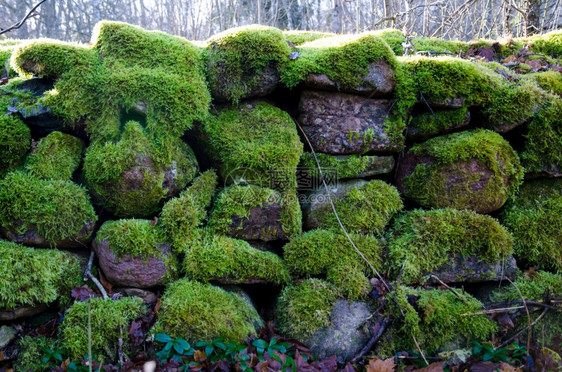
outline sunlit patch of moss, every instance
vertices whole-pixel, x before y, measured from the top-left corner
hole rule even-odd
[[[6,115],[0,112],[0,177],[9,170],[15,168],[22,163],[31,146],[31,136],[29,128],[15,115]]]
[[[548,92],[562,96],[562,74],[557,71],[549,70],[551,71],[546,71],[527,74],[522,76],[523,79],[530,79],[536,82],[540,88]]]
[[[185,252],[200,235],[200,230],[207,216],[207,208],[209,207],[217,185],[217,176],[214,170],[208,170],[195,179],[190,187],[182,192],[179,196],[168,201],[163,207],[158,222],[158,227],[162,228],[175,251],[180,252]]]
[[[413,37],[411,41],[413,48],[418,52],[424,51],[431,52],[442,52],[455,54],[464,53],[471,48],[471,44],[467,42],[460,41],[454,40],[447,40],[438,38],[426,37]]]
[[[215,201],[209,217],[209,228],[212,232],[227,235],[231,234],[233,229],[243,229],[244,219],[249,219],[251,210],[255,208],[267,208],[278,204],[280,209],[280,220],[283,232],[288,237],[292,237],[302,233],[302,214],[297,198],[296,193],[289,193],[288,191],[280,192],[267,188],[251,185],[247,186],[229,186],[219,193]],[[268,231],[268,226],[264,226],[262,232],[251,238],[260,239],[267,239],[268,236],[276,236],[277,234]],[[235,216],[241,218],[238,226],[233,226]]]
[[[22,40],[2,40],[0,43],[0,70],[6,69],[9,79],[17,76],[17,74],[12,68],[10,64],[10,60],[11,58],[12,52],[17,46],[23,42]]]
[[[218,235],[214,235],[207,233],[193,243],[186,252],[183,266],[186,277],[204,282],[216,280],[231,283],[238,283],[260,281],[278,284],[286,283],[290,280],[289,272],[283,260],[274,253],[262,251],[250,246],[246,241]]]
[[[503,210],[501,217],[503,224],[512,232],[515,239],[514,251],[517,259],[529,265],[539,266],[540,268],[551,269],[562,272],[562,179],[545,179],[525,182],[521,187],[518,194],[511,199]]]
[[[319,229],[310,231],[293,239],[284,246],[284,259],[292,274],[297,277],[326,276],[327,281],[331,282],[345,297],[353,300],[364,298],[368,295],[371,288],[368,278],[373,274],[368,264],[356,252],[347,239],[345,235]],[[358,248],[372,265],[378,270],[382,270],[383,264],[382,258],[383,252],[382,243],[374,237],[355,234],[349,234]]]
[[[371,33],[383,39],[390,47],[396,55],[403,55],[403,50],[402,43],[406,42],[406,39],[402,31],[396,29],[388,28],[386,29],[378,30]]]
[[[46,137],[40,140],[36,147],[26,160],[25,168],[27,172],[41,179],[64,180],[69,180],[74,172],[79,166],[84,149],[84,144],[79,138],[59,132],[53,132]]]
[[[279,332],[286,337],[304,340],[316,332],[331,325],[331,321],[330,316],[335,303],[340,297],[339,291],[331,284],[319,279],[308,279],[297,284],[286,287],[282,292],[279,298],[276,313]]]
[[[334,198],[334,203],[340,219],[342,223],[348,232],[378,235],[382,234],[386,225],[395,213],[399,212],[404,207],[398,191],[395,187],[380,180],[373,180],[360,187],[353,188],[345,195],[340,198]],[[337,219],[332,210],[331,204],[325,203],[321,207],[313,209],[310,214],[310,217],[320,222],[318,227],[328,229],[340,230],[341,228]]]
[[[146,310],[141,298],[133,297],[126,297],[115,301],[98,298],[94,298],[84,302],[75,302],[66,312],[59,330],[61,345],[69,354],[72,359],[81,359],[88,353],[88,317],[90,317],[91,325],[91,333],[92,357],[97,360],[103,359],[112,361],[116,359],[118,343],[120,339],[124,341],[123,351],[127,351],[129,343],[128,331],[131,321],[141,317]]]
[[[485,261],[493,264],[507,257],[512,253],[513,241],[511,234],[492,217],[478,214],[472,211],[451,209],[447,208],[429,211],[415,210],[407,212],[395,219],[392,228],[388,234],[389,260],[395,274],[402,273],[401,281],[407,284],[417,283],[423,280],[422,275],[426,274],[437,268],[450,262],[452,255],[476,256]]]
[[[38,249],[30,248],[10,242],[0,241],[0,269],[2,273],[0,277],[0,309],[11,309],[21,306],[31,306],[39,304],[48,304],[60,298],[62,303],[69,298],[70,290],[82,283],[82,271],[79,259],[74,255],[64,251],[49,249]]]
[[[457,126],[465,120],[467,116],[467,107],[461,107],[463,108],[452,110],[440,110],[432,112],[429,112],[414,116],[412,118],[408,124],[408,131],[409,135],[419,138],[428,138],[440,134]]]
[[[530,46],[530,49],[535,52],[541,53],[553,56],[557,58],[562,58],[562,30],[556,30],[544,34],[540,34],[534,35],[525,40]]]
[[[0,183],[0,225],[21,235],[31,229],[35,229],[40,236],[44,237],[49,243],[54,244],[60,240],[79,238],[84,239],[88,237],[81,236],[84,225],[95,222],[97,218],[85,189],[69,181],[63,180],[40,180],[33,176],[20,171],[15,171],[7,175]]]
[[[269,67],[277,68],[277,66],[287,60],[291,51],[281,30],[275,28],[255,25],[229,29],[209,39],[207,49],[207,64],[209,84],[213,96],[218,96],[235,104],[242,98],[248,97],[260,82],[260,76],[265,69]]]
[[[332,33],[314,31],[290,30],[288,31],[284,31],[283,34],[286,39],[295,45],[299,45],[322,38],[334,36],[336,35]]]
[[[186,279],[181,279],[168,286],[162,300],[162,305],[159,312],[158,320],[153,329],[155,333],[162,332],[174,337],[182,337],[190,342],[205,341],[210,341],[218,337],[223,337],[227,340],[241,342],[251,334],[256,334],[256,328],[260,328],[263,323],[256,310],[236,293],[230,293],[218,287],[208,284],[204,284]]]
[[[519,158],[508,142],[498,134],[488,130],[465,131],[433,138],[423,143],[413,146],[409,152],[421,157],[431,157],[431,164],[418,164],[413,173],[404,178],[404,194],[425,207],[452,207],[460,209],[478,205],[487,208],[493,206],[501,207],[509,197],[516,192],[523,178],[523,169],[520,165]],[[476,162],[487,169],[490,173],[490,177],[481,188],[474,191],[469,184],[480,181],[481,174],[463,168],[462,163]],[[462,176],[462,182],[457,181],[454,185],[449,184],[449,172],[457,172],[457,177]]]
[[[224,109],[217,115],[211,115],[203,124],[203,135],[206,139],[210,154],[214,157],[219,167],[219,174],[227,181],[244,178],[247,183],[283,190],[296,188],[296,170],[303,147],[298,135],[295,123],[288,113],[264,102],[243,104],[239,109]]]
[[[550,172],[559,173],[562,166],[562,117],[560,114],[562,111],[562,98],[557,97],[546,103],[536,114],[528,125],[528,130],[525,136],[526,140],[524,148],[521,154],[522,165],[525,167],[527,173],[533,173]]]
[[[45,354],[45,349],[58,350],[58,344],[57,340],[52,339],[42,336],[33,337],[29,336],[25,336],[18,341],[18,351],[17,360],[13,365],[15,372],[21,372],[34,371],[39,372],[48,371],[50,368],[42,361]]]

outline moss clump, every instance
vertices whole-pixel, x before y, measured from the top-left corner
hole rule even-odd
[[[209,150],[220,166],[219,171],[222,177],[227,181],[243,179],[252,184],[265,187],[284,190],[296,188],[296,168],[303,150],[293,119],[285,112],[264,102],[255,104],[251,103],[242,105],[239,109],[226,109],[221,111],[218,116],[212,115],[203,123],[203,133],[207,138]]]
[[[252,95],[260,83],[260,75],[269,67],[277,68],[277,66],[287,60],[291,51],[282,32],[277,28],[252,25],[227,30],[209,39],[207,49],[207,62],[209,85],[213,96],[230,101],[235,104],[242,98]]]
[[[252,239],[272,240],[270,238],[281,237],[289,238],[302,233],[302,213],[295,193],[284,192],[280,193],[271,189],[250,185],[248,186],[231,186],[226,188],[217,196],[209,217],[209,228],[212,232],[227,235],[236,235],[236,231],[244,228],[243,224],[250,218],[250,214],[253,209],[260,208],[272,208],[277,209],[276,205],[278,205],[280,210],[279,222],[281,222],[282,232],[269,231],[269,226],[264,226],[262,230],[256,234],[253,233]],[[238,222],[238,226],[235,225],[235,217]],[[250,220],[249,223],[255,222]]]
[[[220,282],[233,283],[256,282],[267,282],[277,284],[287,283],[290,279],[289,272],[283,260],[274,253],[261,251],[250,246],[246,241],[218,235],[205,234],[186,251],[183,266],[186,277],[204,282],[215,280]]]
[[[276,312],[279,332],[287,337],[302,340],[306,339],[316,332],[331,325],[331,321],[330,316],[335,303],[340,296],[339,292],[330,283],[317,279],[309,279],[295,285],[289,286],[284,289],[279,298]]]
[[[552,56],[556,58],[562,58],[562,30],[557,30],[544,34],[538,34],[531,37],[525,41],[529,44],[531,50],[536,52],[541,53]]]
[[[467,107],[461,107],[463,108],[452,110],[442,110],[421,114],[413,117],[408,124],[408,131],[407,136],[410,137],[426,139],[446,132],[457,127],[466,120],[468,111]]]
[[[395,160],[385,157],[362,155],[336,156],[321,153],[317,153],[316,156],[325,177],[335,175],[338,179],[361,178],[363,174],[373,168],[377,168],[377,173],[388,173],[392,170]],[[320,177],[316,162],[312,153],[308,152],[304,152],[299,163],[299,171],[304,172],[309,177]]]
[[[84,161],[84,170],[86,183],[99,204],[110,210],[118,217],[142,217],[149,216],[159,210],[161,201],[184,187],[192,180],[198,170],[197,162],[191,149],[179,139],[171,140],[167,143],[158,144],[151,140],[138,122],[131,121],[126,124],[120,141],[116,142],[94,142],[87,149]]]
[[[562,110],[562,98],[556,98],[543,106],[528,125],[525,146],[521,155],[522,163],[525,168],[527,173],[544,173],[542,172],[557,174],[562,173],[562,119],[560,113]]]
[[[391,343],[383,346],[384,354],[393,355],[397,352],[405,350],[418,350],[411,336],[415,336],[421,348],[427,353],[434,353],[443,348],[453,345],[457,342],[465,342],[469,340],[489,340],[498,329],[497,324],[483,315],[463,316],[461,314],[471,314],[483,309],[482,304],[467,293],[463,293],[465,303],[448,290],[434,290],[414,289],[400,286],[394,291],[394,295],[400,307],[404,313],[404,321],[395,321],[395,325],[389,330]],[[387,313],[396,316],[400,311],[394,301],[390,301]]]
[[[502,206],[508,198],[516,192],[523,178],[523,169],[520,165],[518,156],[506,140],[496,133],[486,130],[473,130],[436,137],[411,148],[409,152],[421,157],[430,157],[431,163],[418,164],[413,172],[408,176],[404,178],[404,194],[425,207],[451,207],[461,209],[470,208],[476,210],[495,210]],[[479,172],[473,172],[468,164],[475,163],[490,172],[488,180],[475,190],[471,185],[486,180]],[[453,175],[457,179],[452,185],[449,179]]]
[[[402,43],[406,41],[406,39],[402,31],[396,29],[388,28],[389,29],[378,30],[373,32],[374,35],[378,36],[387,42],[387,43],[396,55],[402,55],[403,51]]]
[[[442,52],[451,53],[455,54],[464,53],[470,49],[471,47],[470,43],[454,40],[448,40],[436,38],[428,37],[414,37],[411,41],[413,48],[418,52]]]
[[[321,276],[325,274],[327,281],[331,282],[343,295],[352,300],[361,299],[367,296],[371,288],[368,278],[372,273],[371,269],[353,248],[345,235],[319,229],[310,231],[293,239],[284,246],[284,259],[292,274],[299,277]],[[374,237],[355,234],[350,234],[352,239],[357,247],[377,270],[382,270],[382,262],[383,248],[381,242]]]
[[[402,272],[401,280],[407,284],[422,282],[422,275],[426,274],[437,268],[450,262],[452,255],[476,256],[489,263],[495,263],[507,257],[512,253],[513,243],[513,237],[496,220],[491,217],[466,210],[461,211],[449,208],[429,211],[417,210],[406,212],[395,220],[389,235],[388,245],[389,249],[389,260],[395,274]]]
[[[82,282],[82,272],[79,259],[74,255],[67,252],[57,250],[28,248],[11,242],[0,241],[0,269],[2,273],[0,277],[0,309],[11,309],[21,306],[31,306],[43,303],[48,304],[62,297],[63,300],[68,298],[70,290]]]
[[[175,251],[180,252],[185,252],[196,239],[200,237],[200,230],[207,216],[207,209],[210,204],[217,185],[217,176],[214,170],[210,170],[205,172],[193,181],[192,186],[182,192],[179,197],[172,199],[165,204],[160,215],[157,226],[162,228]]]
[[[535,81],[539,87],[548,92],[562,96],[562,73],[555,71],[551,70],[549,71],[539,72],[527,74],[522,77],[524,79],[529,79]]]
[[[41,179],[62,180],[69,180],[74,172],[79,166],[84,149],[84,144],[79,138],[59,132],[53,132],[46,137],[40,140],[36,148],[26,160],[25,168],[27,172]]]
[[[353,188],[345,195],[334,200],[335,206],[341,221],[348,232],[378,235],[382,234],[386,225],[395,213],[399,212],[404,207],[397,189],[393,186],[379,180],[373,180],[360,187]],[[329,203],[322,204],[322,206],[311,211],[310,217],[319,221],[319,228],[340,230],[340,226]]]
[[[287,40],[297,46],[308,42],[327,37],[336,36],[332,33],[319,32],[315,31],[310,31],[292,30],[290,31],[284,31],[283,34],[286,39]]]
[[[47,349],[56,350],[58,346],[57,341],[49,339],[43,336],[33,337],[29,336],[25,336],[18,341],[18,353],[17,360],[14,364],[14,370],[17,372],[21,372],[34,371],[39,372],[48,371],[49,367],[42,361],[45,354],[44,350]]]
[[[0,113],[0,177],[7,171],[16,167],[22,162],[31,146],[31,137],[29,128],[15,115],[6,115],[3,113],[5,108],[0,105],[1,112]]]
[[[92,358],[98,360],[102,358],[113,360],[117,357],[117,345],[120,338],[124,341],[124,350],[126,350],[129,343],[128,331],[131,321],[141,317],[146,310],[141,298],[134,297],[126,297],[115,301],[94,298],[84,302],[75,302],[66,312],[62,323],[59,329],[59,333],[62,347],[68,351],[70,358],[75,359],[81,358],[88,353],[88,313],[91,320],[91,334]]]
[[[260,328],[263,322],[254,308],[238,295],[234,293],[230,293],[218,287],[185,279],[181,279],[169,285],[162,299],[162,305],[160,309],[158,320],[154,327],[154,332],[163,332],[172,337],[182,337],[190,342],[203,341],[210,341],[215,338],[222,337],[229,341],[241,342],[251,334],[255,334],[256,327]]]
[[[525,182],[520,189],[518,194],[508,203],[502,212],[501,219],[504,225],[512,232],[515,239],[514,252],[517,258],[528,265],[537,266],[562,272],[562,179],[546,179]]]
[[[181,136],[187,128],[191,128],[192,122],[206,116],[210,101],[203,74],[201,54],[197,48],[184,39],[157,32],[150,32],[134,26],[116,22],[101,22],[96,27],[91,47],[46,40],[35,41],[18,47],[12,55],[12,65],[20,74],[33,75],[57,79],[54,89],[46,94],[43,103],[52,109],[54,114],[60,116],[70,128],[82,122],[93,140],[118,140],[122,128],[120,116],[140,111],[139,115],[145,118],[147,131],[151,137],[162,138]]]
[[[83,235],[82,230],[86,224],[94,223],[97,219],[87,193],[85,189],[69,181],[61,180],[40,180],[33,176],[20,171],[16,171],[8,174],[0,183],[0,225],[4,228],[12,231],[19,235],[34,229],[40,236],[45,238],[49,243],[54,245],[58,241],[77,238],[84,239],[89,238]]]
[[[543,271],[537,271],[536,273],[518,278],[513,285],[501,289],[494,292],[490,295],[490,299],[494,302],[520,300],[522,295],[525,299],[533,301],[540,301],[546,298],[558,298],[562,297],[562,274],[556,274]]]

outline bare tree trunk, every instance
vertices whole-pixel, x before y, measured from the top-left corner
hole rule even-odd
[[[532,35],[541,32],[540,20],[540,16],[541,0],[528,0],[527,25],[526,24],[527,30],[527,35]]]

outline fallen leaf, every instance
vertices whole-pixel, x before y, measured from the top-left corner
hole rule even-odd
[[[444,369],[445,362],[434,362],[428,366],[420,369],[414,370],[414,372],[442,372]]]
[[[393,358],[389,358],[385,360],[384,361],[380,359],[373,359],[369,360],[369,364],[366,368],[367,372],[393,372],[396,366]]]
[[[517,57],[513,56],[515,55],[511,55],[507,57],[503,60],[502,59],[502,63],[512,63],[517,61]]]
[[[542,66],[540,62],[541,61],[535,60],[529,60],[524,63],[529,66],[535,70],[538,70],[543,67]]]
[[[140,346],[144,340],[146,336],[146,335],[142,328],[143,324],[142,321],[138,320],[132,322],[130,327],[129,330],[129,337],[131,341],[134,346]]]
[[[80,287],[76,287],[71,290],[71,297],[73,298],[77,301],[82,302],[88,300],[89,298],[96,297],[101,297],[100,295],[96,293],[86,285]]]

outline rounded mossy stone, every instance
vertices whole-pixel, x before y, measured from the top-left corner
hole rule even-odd
[[[368,278],[373,275],[371,267],[355,250],[345,235],[325,230],[318,229],[307,232],[293,239],[284,246],[284,260],[290,271],[295,277],[304,278],[314,276],[325,276],[327,281],[332,283],[347,298],[353,300],[365,298],[371,289]],[[375,237],[356,234],[349,235],[359,250],[372,266],[380,272],[383,268],[383,244]]]
[[[424,207],[470,209],[480,212],[489,212],[499,209],[517,190],[523,178],[523,169],[516,153],[507,141],[498,134],[488,130],[475,130],[451,134],[433,138],[411,148],[406,156],[418,159],[411,164],[404,165],[404,169],[414,167],[403,179],[399,180],[402,184],[401,190],[405,196],[415,201]]]
[[[88,319],[90,318],[92,357],[96,360],[103,358],[110,361],[116,360],[119,340],[124,342],[122,349],[125,353],[129,344],[128,330],[132,321],[144,315],[146,308],[141,298],[135,297],[126,297],[116,300],[104,300],[100,298],[92,298],[87,301],[74,303],[66,312],[59,330],[61,347],[67,351],[71,359],[83,358],[88,352],[89,339],[88,334]]]
[[[70,180],[74,171],[79,167],[84,148],[84,144],[79,138],[56,131],[50,134],[39,141],[32,153],[27,157],[25,165],[25,170],[29,173],[41,179],[62,180]]]
[[[302,214],[295,192],[286,191],[280,192],[267,188],[251,185],[246,186],[229,186],[222,190],[217,196],[209,216],[208,227],[212,232],[249,240],[272,240],[281,239],[288,240],[302,232]]]
[[[184,338],[190,342],[205,341],[211,341],[216,338],[223,337],[228,341],[241,342],[262,326],[263,322],[254,307],[246,302],[243,298],[235,293],[231,293],[210,284],[205,284],[187,279],[181,279],[168,286],[162,300],[162,305],[159,312],[158,320],[153,329],[155,333],[161,332],[176,338]]]
[[[461,295],[465,300],[463,301],[450,291],[434,289],[428,290],[400,286],[391,293],[395,301],[389,301],[385,313],[391,315],[404,314],[403,318],[396,317],[387,332],[386,342],[379,346],[379,352],[384,355],[396,355],[397,352],[405,350],[418,350],[413,337],[415,337],[419,346],[425,353],[432,354],[442,350],[458,349],[461,345],[465,345],[470,340],[490,340],[498,330],[496,322],[490,320],[484,315],[471,315],[484,309],[482,303],[464,291]],[[467,316],[462,314],[472,314]]]
[[[334,198],[333,202],[338,213],[339,219],[347,231],[351,233],[357,233],[377,235],[382,235],[387,224],[394,215],[403,209],[403,204],[398,191],[395,187],[381,180],[372,180],[359,187],[354,187],[347,193],[338,198]],[[319,207],[312,210],[309,217],[319,222],[317,228],[337,230],[341,229],[340,225],[333,211],[330,203],[326,202]]]
[[[292,30],[288,31],[283,31],[283,34],[286,40],[297,46],[302,44],[322,38],[334,36],[336,34],[323,32],[314,31]]]
[[[518,260],[530,266],[538,266],[545,269],[552,269],[562,273],[562,179],[557,178],[526,181],[521,187],[518,193],[510,200],[502,211],[501,220],[508,230],[512,232],[515,240],[514,253]]]
[[[276,28],[256,25],[252,25],[227,30],[210,38],[207,42],[206,54],[209,85],[212,95],[222,101],[229,101],[237,105],[240,99],[249,97],[256,94],[263,95],[270,89],[274,89],[278,78],[277,66],[288,60],[291,50],[288,45],[282,31]],[[261,93],[264,75],[270,75],[267,80],[273,85]]]
[[[395,274],[401,273],[401,281],[407,284],[417,283],[423,280],[422,276],[441,266],[449,263],[452,255],[477,256],[488,263],[493,264],[509,256],[513,249],[513,236],[492,217],[467,210],[457,210],[448,208],[427,211],[418,209],[406,212],[395,219],[388,235],[388,259]]]
[[[0,183],[0,226],[16,235],[24,234],[33,230],[49,244],[54,245],[63,241],[87,240],[97,219],[86,189],[67,180],[42,180],[21,171],[16,171],[8,174]]]
[[[77,256],[64,251],[49,249],[36,249],[5,241],[0,241],[0,270],[2,274],[0,278],[0,309],[8,310],[23,306],[31,306],[39,304],[48,304],[58,299],[62,301],[69,299],[70,290],[82,284],[82,272],[81,263]]]
[[[98,204],[111,211],[118,217],[144,217],[152,215],[160,209],[162,201],[175,195],[189,183],[198,171],[198,166],[195,156],[189,146],[179,139],[171,140],[167,144],[153,142],[139,123],[131,121],[126,124],[120,142],[94,142],[87,149],[84,161],[84,171],[86,183]]]
[[[296,168],[303,150],[303,145],[299,137],[295,123],[288,113],[265,102],[244,103],[237,109],[224,109],[217,115],[210,115],[204,123],[202,128],[204,140],[211,156],[216,162],[221,176],[227,182],[244,181],[250,184],[282,190],[296,189]]]
[[[521,153],[521,161],[527,173],[538,174],[545,174],[554,176],[558,176],[562,175],[562,117],[562,98],[555,98],[543,106],[528,125],[524,149]]]
[[[297,284],[288,286],[281,292],[276,309],[276,316],[279,332],[286,337],[293,338],[299,340],[305,340],[316,332],[331,325],[331,321],[330,316],[336,302],[341,296],[339,292],[331,283],[318,279],[308,279]]]
[[[211,203],[213,197],[217,186],[217,176],[215,170],[208,170],[195,179],[190,187],[180,193],[178,197],[172,199],[165,203],[159,217],[157,226],[162,229],[171,243],[173,248],[177,252],[185,252],[200,235],[200,228],[202,227],[207,216],[207,209]]]
[[[0,117],[0,177],[9,170],[15,168],[22,163],[26,155],[29,151],[31,147],[31,137],[30,130],[17,115],[6,115],[2,114]]]
[[[43,361],[46,349],[54,350],[58,350],[58,341],[55,339],[50,339],[44,336],[39,336],[35,337],[29,336],[25,336],[18,341],[18,352],[17,359],[13,366],[16,372],[21,372],[34,371],[38,372],[49,371],[52,367],[47,366]]]
[[[183,270],[187,278],[203,282],[216,281],[226,284],[255,283],[272,283],[277,285],[287,283],[290,278],[289,271],[283,260],[274,253],[262,251],[251,246],[246,241],[223,236],[206,233],[186,250],[183,265]]]

